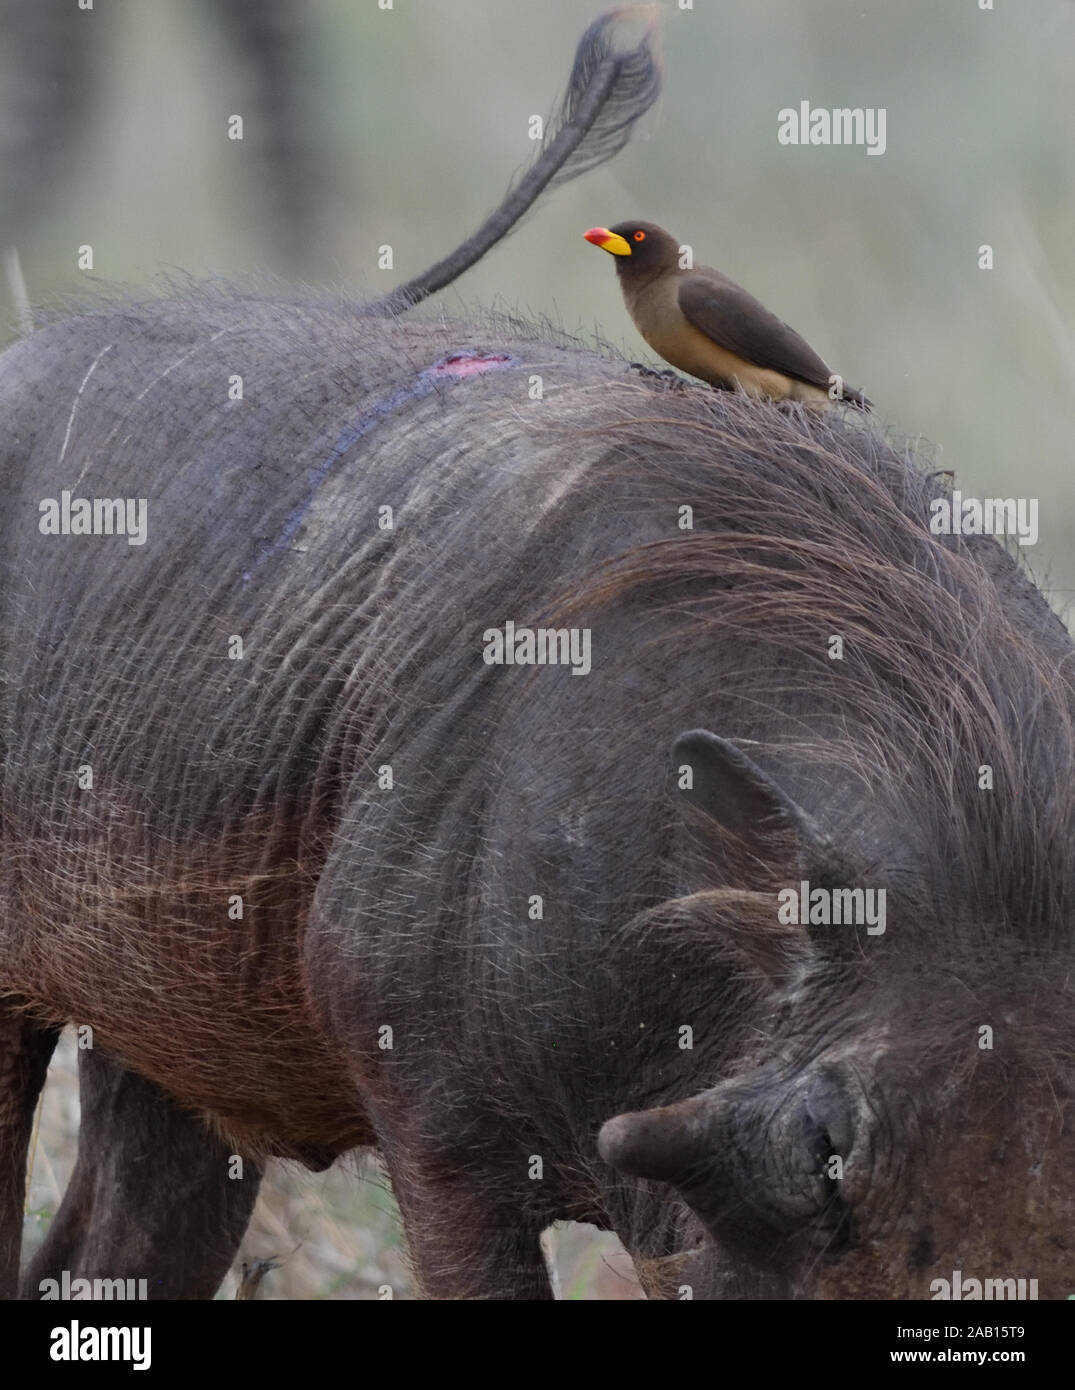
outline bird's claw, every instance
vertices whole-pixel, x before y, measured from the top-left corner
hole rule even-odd
[[[629,364],[629,369],[635,371],[644,376],[664,381],[671,386],[682,387],[686,384],[678,373],[670,369],[656,369],[641,363],[633,362]]]

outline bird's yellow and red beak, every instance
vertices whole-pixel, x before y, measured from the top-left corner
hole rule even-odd
[[[628,256],[632,254],[630,244],[621,236],[606,228],[597,227],[587,230],[583,235],[586,240],[615,256]]]

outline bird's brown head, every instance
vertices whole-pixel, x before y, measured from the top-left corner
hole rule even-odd
[[[622,222],[611,228],[594,227],[584,233],[585,239],[616,257],[616,269],[622,277],[641,278],[668,270],[679,269],[679,244],[673,236],[653,223],[638,221]]]

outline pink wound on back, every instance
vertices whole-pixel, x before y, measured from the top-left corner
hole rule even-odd
[[[456,377],[466,377],[493,370],[512,360],[510,354],[481,352],[477,350],[466,350],[450,355],[435,363],[430,370],[434,375],[448,375]]]

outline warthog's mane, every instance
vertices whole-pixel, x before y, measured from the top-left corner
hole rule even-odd
[[[673,616],[655,640],[676,647],[742,651],[742,666],[715,672],[714,681],[760,715],[780,711],[784,725],[774,745],[799,767],[813,767],[820,782],[842,776],[899,823],[940,911],[957,909],[983,940],[1000,928],[1039,944],[1070,941],[1075,741],[1072,714],[1072,649],[1066,633],[1009,548],[989,537],[938,535],[930,531],[930,501],[951,491],[952,476],[933,472],[912,444],[898,445],[846,413],[757,403],[739,394],[626,386],[591,397],[588,419],[576,432],[607,441],[606,476],[624,471],[655,478],[692,511],[692,528],[623,552],[565,595],[557,617],[574,621],[605,606],[643,603]],[[830,637],[843,640],[842,660],[830,657]],[[980,786],[981,767],[992,768],[993,790]]]

